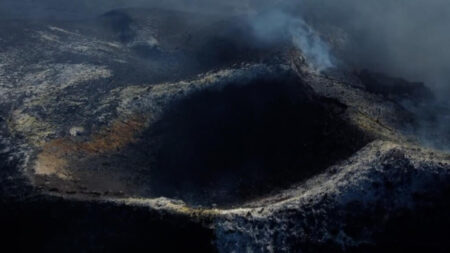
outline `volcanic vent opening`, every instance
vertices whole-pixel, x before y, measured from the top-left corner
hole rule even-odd
[[[298,78],[290,75],[282,79],[267,77],[249,81],[245,84],[233,83],[218,88],[199,91],[173,103],[156,123],[152,125],[128,151],[148,165],[142,172],[148,180],[147,184],[153,197],[163,196],[180,199],[192,205],[207,205],[232,206],[282,189],[308,178],[340,160],[347,158],[367,143],[367,138],[357,129],[341,118],[346,108],[337,102],[315,96],[312,90],[300,82]],[[148,157],[152,157],[152,162],[148,162]]]

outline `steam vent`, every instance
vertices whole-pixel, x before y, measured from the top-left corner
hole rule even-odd
[[[414,252],[449,252],[450,200],[450,154],[447,149],[424,143],[418,130],[424,123],[407,104],[426,104],[433,100],[433,94],[426,86],[368,70],[351,70],[339,67],[338,52],[333,57],[333,36],[315,33],[304,21],[285,16],[273,29],[258,21],[271,21],[274,14],[267,12],[232,17],[155,9],[118,9],[87,20],[63,21],[56,19],[2,20],[0,26],[0,206],[1,246],[5,252]],[[450,125],[436,138],[448,145]],[[433,116],[430,112],[427,124],[433,126]],[[441,108],[443,114],[450,115],[447,109]]]

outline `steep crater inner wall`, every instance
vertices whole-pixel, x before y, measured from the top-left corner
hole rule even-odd
[[[181,199],[192,205],[232,205],[276,191],[308,178],[340,160],[347,158],[368,142],[368,138],[354,126],[350,125],[341,117],[346,108],[335,101],[317,97],[309,88],[301,83],[296,77],[288,75],[282,78],[266,77],[253,80],[246,84],[231,83],[219,89],[208,89],[200,91],[173,103],[156,123],[143,133],[138,142],[131,145],[124,151],[126,157],[133,157],[135,164],[139,164],[139,173],[144,177],[151,196],[163,196]]]

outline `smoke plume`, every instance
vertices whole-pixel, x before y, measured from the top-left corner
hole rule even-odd
[[[254,29],[263,41],[280,35],[279,31],[287,29],[292,42],[300,48],[311,65],[319,71],[336,65],[334,58],[341,60],[339,66],[354,69],[368,69],[413,81],[423,82],[434,92],[436,99],[433,103],[418,106],[413,104],[408,107],[418,115],[419,121],[424,122],[420,135],[427,135],[431,132],[436,132],[438,136],[450,136],[449,107],[447,102],[450,95],[450,1],[446,0],[277,0],[231,0],[227,1],[211,0],[89,0],[0,0],[0,19],[35,18],[70,19],[92,18],[113,9],[129,7],[153,7],[206,13],[216,15],[230,16],[265,12],[253,21]],[[428,124],[430,117],[435,119],[433,125]]]
[[[442,0],[326,0],[233,0],[226,1],[212,0],[82,0],[75,1],[64,0],[1,0],[0,5],[0,18],[54,18],[67,19],[95,17],[113,9],[129,7],[157,7],[169,9],[188,10],[224,15],[232,15],[268,10],[288,10],[289,16],[305,21],[321,34],[331,36],[333,53],[337,53],[337,58],[342,59],[349,65],[383,72],[413,81],[421,81],[434,90],[440,99],[446,100],[450,94],[450,35],[448,27],[450,23],[450,1]],[[301,48],[311,48],[306,52],[316,52],[327,47],[312,36],[308,37],[299,37],[295,39]],[[324,55],[315,53],[311,57],[328,66],[328,59]],[[299,34],[312,34],[310,30],[301,24]]]
[[[291,41],[293,45],[302,51],[307,61],[314,70],[321,71],[333,67],[332,58],[329,47],[319,36],[301,17],[293,15],[280,9],[272,9],[264,12],[250,19],[254,30],[259,39],[265,41],[272,41],[284,36],[283,32],[287,32],[287,39]]]

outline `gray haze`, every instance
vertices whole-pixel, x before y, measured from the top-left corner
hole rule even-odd
[[[291,43],[302,51],[310,66],[317,71],[321,71],[329,68],[334,67],[330,49],[327,44],[320,37],[317,32],[313,29],[299,16],[291,13],[281,9],[275,9],[265,10],[257,15],[253,16],[250,19],[253,29],[260,41],[274,41],[283,36],[282,32],[286,32],[288,35],[287,39],[293,42]]]
[[[412,133],[419,138],[422,143],[436,148],[450,150],[450,4],[449,0],[302,0],[300,4],[292,5],[293,1],[288,1],[289,9],[293,9],[325,37],[329,36],[328,40],[337,59],[343,60],[352,68],[367,68],[371,70],[383,72],[412,81],[422,81],[434,92],[436,99],[423,104],[415,104],[404,100],[404,105],[416,115],[418,126],[412,128]]]
[[[112,9],[137,6],[198,11],[214,13],[229,14],[255,12],[269,8],[276,9],[286,8],[293,16],[301,17],[311,24],[326,37],[332,31],[336,44],[332,44],[338,57],[359,68],[366,67],[373,70],[385,72],[395,76],[403,77],[412,81],[422,81],[435,90],[441,99],[446,99],[450,92],[450,13],[450,1],[446,0],[294,0],[231,0],[225,1],[211,0],[69,0],[0,0],[0,18],[61,18],[70,19],[94,17]]]
[[[198,11],[214,13],[241,13],[259,9],[263,6],[271,5],[278,0],[263,0],[259,1],[251,0],[230,0],[226,1],[214,0],[0,0],[0,18],[47,18],[68,19],[87,18],[96,16],[113,9],[132,7],[162,8],[169,9],[181,10]]]
[[[299,12],[318,29],[325,33],[334,26],[342,30],[340,41],[341,53],[343,58],[354,65],[388,73],[392,75],[406,78],[412,81],[422,81],[434,89],[441,99],[447,100],[450,93],[450,0],[338,0],[303,0],[301,4],[296,5]]]
[[[373,71],[384,72],[392,76],[404,78],[411,81],[422,81],[435,92],[437,103],[414,109],[422,120],[434,115],[438,123],[431,123],[426,119],[418,135],[424,135],[424,139],[432,141],[444,139],[444,147],[450,142],[440,136],[450,136],[450,104],[449,100],[450,92],[450,0],[230,0],[226,1],[214,0],[45,0],[0,0],[0,19],[35,18],[76,19],[92,18],[113,9],[129,7],[161,7],[167,9],[186,10],[212,14],[229,15],[258,13],[262,11],[268,13],[259,20],[255,20],[255,30],[260,33],[261,38],[266,39],[278,35],[278,30],[287,28],[294,43],[302,50],[315,68],[321,70],[334,65],[355,69],[366,68]],[[430,132],[436,136],[429,137]]]

